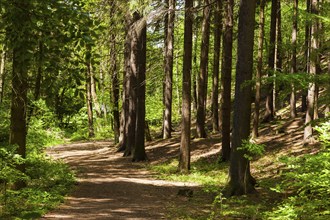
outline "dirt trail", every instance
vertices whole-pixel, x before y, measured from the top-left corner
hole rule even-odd
[[[115,147],[111,147],[111,142],[93,142],[91,143],[79,143],[54,147],[48,151],[52,157],[63,160],[73,168],[78,173],[78,182],[76,187],[72,193],[59,208],[50,212],[41,219],[155,219],[169,219],[168,214],[168,207],[182,204],[188,201],[187,198],[178,198],[177,194],[179,189],[185,186],[198,191],[198,187],[185,183],[156,180],[150,172],[145,169],[143,163],[131,163],[130,158],[126,158],[122,157],[122,153],[116,153]],[[153,149],[149,149],[149,154],[152,154]]]

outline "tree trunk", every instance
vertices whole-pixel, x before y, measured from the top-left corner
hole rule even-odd
[[[205,123],[206,118],[205,114],[206,108],[207,90],[208,70],[208,56],[209,48],[210,26],[210,14],[211,8],[209,0],[204,0],[204,4],[205,4],[203,12],[202,33],[201,51],[200,64],[200,71],[197,80],[197,87],[198,85],[197,92],[198,90],[197,97],[197,109],[196,128],[197,138],[206,138]]]
[[[136,22],[135,30],[137,39],[137,52],[136,50],[137,55],[136,64],[138,68],[136,72],[133,72],[137,81],[136,88],[136,116],[135,137],[135,147],[132,154],[133,158],[132,161],[135,162],[143,161],[147,160],[147,156],[145,152],[145,103],[146,81],[146,43],[147,33],[146,20],[142,18]]]
[[[39,41],[39,47],[38,60],[37,67],[38,65],[35,81],[34,93],[33,95],[34,101],[37,101],[40,97],[41,84],[43,68],[43,55],[44,57],[43,50],[43,42],[41,41]],[[28,108],[30,108],[29,109],[27,117],[27,129],[29,128],[29,124],[30,120],[34,113],[34,109],[35,107],[34,103],[31,103]]]
[[[126,151],[128,139],[128,131],[129,123],[128,125],[129,113],[129,100],[130,80],[131,72],[130,63],[131,45],[130,47],[131,38],[129,34],[130,34],[130,28],[132,21],[129,15],[128,16],[126,15],[125,25],[125,29],[126,37],[124,47],[124,62],[123,81],[122,102],[122,109],[120,119],[120,132],[119,141],[118,152],[122,151]],[[127,154],[124,152],[124,156]]]
[[[269,49],[268,60],[268,76],[270,77],[274,75],[275,58],[276,40],[276,29],[277,5],[278,7],[277,1],[279,0],[272,0],[271,14],[270,35]],[[266,108],[265,115],[263,121],[266,122],[273,120],[274,116],[274,105],[273,97],[274,87],[274,83],[270,81],[267,87]]]
[[[312,125],[311,124],[314,115],[315,95],[316,95],[315,88],[315,82],[313,82],[309,84],[307,99],[307,108],[305,121],[304,136],[304,144],[309,144],[314,142]],[[318,38],[317,34],[318,28],[318,20],[319,19],[315,18],[314,19],[311,26],[311,33],[310,64],[310,73],[313,77],[317,74],[318,70],[319,60],[318,61],[319,56],[317,55],[318,49]],[[318,0],[312,0],[311,3],[311,13],[315,15],[319,14],[318,13]]]
[[[310,40],[311,32],[310,34],[311,29],[310,26],[309,21],[306,21],[305,26],[305,66],[305,72],[308,73],[310,72]],[[307,111],[307,98],[308,90],[304,89],[302,91],[302,97],[301,112],[303,112]],[[309,13],[311,12],[311,2],[310,0],[306,0],[306,12]]]
[[[95,75],[94,72],[92,64],[91,66],[90,78],[91,82],[91,93],[92,101],[94,105],[94,108],[96,113],[99,118],[102,117],[102,114],[99,102],[98,103],[98,99],[96,91]]]
[[[242,0],[240,3],[239,13],[238,36],[238,46],[236,70],[235,103],[234,104],[233,132],[232,155],[231,153],[229,176],[230,176],[229,189],[228,195],[240,195],[254,192],[255,191],[254,187],[255,181],[250,172],[250,163],[244,156],[243,150],[237,149],[242,146],[243,140],[248,140],[250,133],[251,102],[251,85],[246,85],[242,86],[244,82],[252,79],[253,65],[253,48],[254,38],[255,16],[255,0]]]
[[[119,82],[117,64],[117,52],[115,36],[113,34],[111,37],[111,41],[110,58],[111,56],[110,65],[111,65],[110,70],[111,70],[110,74],[112,81],[111,80],[112,87],[111,85],[112,93],[112,100],[111,98],[112,104],[112,110],[114,125],[113,129],[114,133],[114,140],[116,144],[119,143],[120,129],[120,122],[119,103],[119,99],[120,93]]]
[[[292,74],[296,74],[297,72],[297,43],[298,21],[298,0],[294,0],[293,11],[293,21],[292,40],[291,39],[292,47],[292,51],[291,68],[291,72]],[[296,107],[296,95],[295,88],[294,84],[291,84],[291,88],[290,105],[290,112],[291,118],[295,118],[297,116]]]
[[[0,67],[0,104],[2,103],[4,94],[4,90],[5,76],[5,70],[6,54],[6,48],[4,45],[2,52],[1,50]]]
[[[315,90],[314,101],[314,105],[313,120],[318,120],[319,118],[318,108],[319,106],[318,107],[319,93],[319,86],[317,82],[315,82]],[[318,70],[316,74],[319,74],[320,73]],[[318,61],[319,63],[319,58]],[[320,48],[319,46],[318,48]]]
[[[182,120],[181,131],[182,129],[181,136],[180,150],[179,163],[179,172],[188,172],[190,169],[190,139],[191,129],[190,131],[191,123],[191,77],[192,55],[192,38],[193,16],[193,0],[185,0],[185,9],[184,32],[184,50],[183,67],[182,90]]]
[[[283,61],[282,56],[282,27],[281,29],[282,24],[281,9],[281,2],[282,1],[278,0],[277,3],[276,25],[276,35],[275,54],[275,63],[274,70],[275,70],[274,75],[275,77],[278,73],[282,72],[282,65]],[[273,101],[273,105],[274,117],[276,114],[276,108],[279,107],[279,108],[284,107],[284,102],[283,100],[279,100],[277,99],[279,91],[283,90],[283,89],[282,85],[277,85],[276,80],[274,82]]]
[[[230,139],[231,121],[231,84],[232,62],[232,58],[233,36],[233,16],[234,0],[228,0],[226,7],[226,17],[224,34],[223,41],[223,53],[222,72],[221,76],[222,92],[222,101],[223,101],[221,106],[222,110],[222,161],[228,161],[230,158],[230,153],[231,143]]]
[[[178,115],[181,115],[182,114],[181,110],[183,109],[178,106],[181,106],[180,95],[179,80],[179,52],[177,52],[176,55],[176,86],[177,84],[176,88],[177,102],[177,107],[178,105],[177,111]]]
[[[171,137],[172,123],[172,95],[173,73],[173,54],[174,32],[174,28],[175,6],[175,0],[168,0],[168,12],[166,16],[167,17],[166,22],[167,24],[165,25],[166,29],[165,44],[165,74],[164,97],[164,101],[165,109],[164,113],[163,132],[163,139],[167,139]]]
[[[12,94],[11,115],[11,119],[10,134],[9,143],[18,146],[17,152],[22,158],[26,158],[26,136],[27,134],[26,125],[27,97],[28,83],[27,84],[28,72],[28,67],[26,63],[21,58],[22,54],[27,54],[27,51],[21,51],[25,49],[15,48],[13,52],[12,80]],[[25,182],[20,181],[15,184],[15,188],[19,189],[25,187]],[[24,173],[25,171],[25,163],[17,165],[18,170]]]
[[[260,3],[260,10],[259,14],[260,18],[259,22],[259,26],[258,47],[258,51],[256,79],[256,83],[255,88],[256,92],[255,97],[255,101],[254,118],[253,123],[252,138],[255,138],[259,136],[258,128],[259,126],[260,106],[261,96],[261,82],[263,63],[263,54],[264,34],[265,17],[264,12],[265,4],[266,4],[265,0],[261,0]]]
[[[87,105],[88,123],[88,129],[89,127],[88,136],[90,137],[94,137],[95,135],[94,131],[93,118],[93,108],[92,104],[91,85],[91,49],[89,48],[87,49],[86,60],[87,69],[86,74],[86,101]]]
[[[136,75],[137,77],[138,65],[138,38],[137,33],[135,29],[136,23],[140,18],[140,15],[136,12],[132,15],[128,15],[129,29],[127,35],[127,41],[129,49],[129,57],[128,62],[126,68],[127,79],[128,109],[128,115],[126,116],[127,136],[127,145],[123,156],[129,156],[135,148],[135,138],[136,124],[137,100],[136,89],[138,85]]]
[[[191,71],[192,77],[192,87],[193,92],[192,97],[193,111],[196,112],[197,110],[198,101],[197,92],[197,77],[196,73],[198,69],[197,55],[198,51],[199,30],[199,23],[197,22],[195,22],[193,26],[193,40],[194,38],[193,47],[194,45],[193,54],[193,60],[192,73]]]
[[[26,116],[28,103],[27,99],[28,83],[28,73],[32,59],[30,52],[32,48],[31,38],[31,33],[29,28],[21,28],[30,26],[30,16],[29,11],[31,10],[29,1],[24,1],[12,0],[12,4],[16,6],[15,10],[9,11],[6,17],[9,26],[7,34],[7,39],[9,39],[8,48],[13,51],[12,58],[12,85],[10,125],[10,131],[9,144],[18,146],[16,151],[22,158],[26,159],[26,137],[27,133],[26,126]],[[17,190],[26,186],[25,180],[18,180],[14,186]],[[17,169],[22,172],[25,173],[26,168],[25,163],[17,165]],[[17,33],[20,37],[17,37]]]
[[[214,51],[213,64],[212,85],[212,124],[213,132],[218,132],[219,130],[219,93],[219,76],[220,54],[222,29],[222,0],[217,0],[216,2],[214,16]]]

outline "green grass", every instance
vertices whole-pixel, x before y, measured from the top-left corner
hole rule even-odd
[[[218,164],[212,160],[212,162],[207,159],[201,159],[195,162],[191,162],[191,171],[187,174],[182,174],[177,171],[178,163],[178,159],[173,160],[162,164],[154,165],[149,167],[152,171],[156,172],[159,178],[167,180],[175,181],[196,183],[202,186],[204,190],[212,192],[216,192],[226,184],[228,173],[227,175],[228,164]]]

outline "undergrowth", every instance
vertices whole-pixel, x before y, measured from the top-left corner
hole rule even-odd
[[[176,159],[160,164],[151,166],[150,169],[158,173],[159,178],[168,180],[197,183],[201,185],[206,192],[213,196],[215,195],[211,209],[203,219],[255,219],[278,220],[292,220],[297,219],[310,220],[308,219],[325,220],[330,219],[330,124],[329,120],[320,124],[315,128],[318,132],[319,140],[322,144],[321,150],[313,154],[306,154],[299,156],[276,156],[274,159],[285,165],[275,181],[271,176],[260,181],[260,185],[257,188],[258,193],[254,195],[227,198],[223,196],[221,192],[227,182],[228,176],[228,164],[218,164],[216,157],[209,159],[201,159],[191,164],[191,171],[187,174],[182,174],[177,172],[178,160]],[[241,150],[251,151],[252,155],[248,154],[250,160],[256,157],[260,158],[269,156],[266,151],[262,156],[264,145],[250,144]],[[188,210],[180,210],[180,213],[175,213],[176,218],[178,215],[186,217],[183,219],[195,219]],[[251,165],[257,169],[262,169],[263,166],[259,166],[257,160]],[[188,202],[193,202],[193,198]]]
[[[34,219],[42,216],[46,211],[55,207],[61,202],[72,187],[75,181],[73,174],[65,164],[59,161],[55,161],[42,154],[31,154],[24,160],[17,155],[13,153],[15,151],[8,151],[8,146],[6,147],[1,147],[0,150],[1,154],[0,167],[1,180],[0,181],[0,219]],[[19,190],[13,190],[13,184],[19,179],[23,180],[27,183],[27,187]],[[25,175],[14,168],[17,164],[24,162],[27,168]]]
[[[319,138],[323,147],[317,154],[307,154],[300,157],[281,157],[282,161],[287,165],[287,170],[283,173],[284,181],[275,190],[282,192],[286,192],[290,191],[295,193],[293,195],[284,200],[281,204],[265,214],[265,218],[270,219],[316,219],[323,220],[330,219],[330,143],[330,121],[328,121],[315,128],[319,133]]]
[[[64,134],[56,124],[53,119],[54,115],[49,111],[44,102],[40,101],[35,103],[35,114],[29,121],[27,139],[27,157],[24,159],[16,153],[17,146],[8,144],[8,138],[4,135],[5,131],[0,133],[1,138],[0,149],[0,219],[13,219],[17,220],[22,219],[36,219],[40,217],[49,210],[55,208],[58,204],[64,200],[64,196],[71,190],[75,181],[73,172],[62,161],[55,161],[45,155],[44,151],[47,146],[51,146],[65,142]],[[24,181],[27,186],[19,190],[14,189],[14,184],[20,181]],[[23,173],[16,169],[18,165],[24,163],[27,171]]]

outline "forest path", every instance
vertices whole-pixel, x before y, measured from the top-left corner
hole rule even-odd
[[[202,190],[198,186],[187,183],[165,181],[155,179],[152,173],[145,168],[147,163],[132,163],[130,158],[122,157],[122,153],[117,153],[111,142],[101,141],[97,142],[79,143],[57,146],[48,150],[48,154],[57,159],[61,159],[76,171],[78,179],[77,185],[71,194],[67,197],[65,202],[56,209],[45,215],[42,219],[155,219],[169,219],[168,215],[169,209],[173,209],[177,207],[187,206],[188,198],[182,197],[177,195],[179,188],[188,187],[194,190],[194,198],[197,192]],[[156,150],[151,147],[147,148],[148,154],[159,162],[163,158],[176,155],[178,147],[172,142],[161,146],[169,146],[165,149],[161,150],[157,150],[157,157],[154,153]],[[197,211],[206,210],[205,205],[202,205],[195,210]],[[171,152],[170,148],[176,149]],[[209,205],[213,201],[208,201]],[[194,207],[185,207],[190,209]]]

